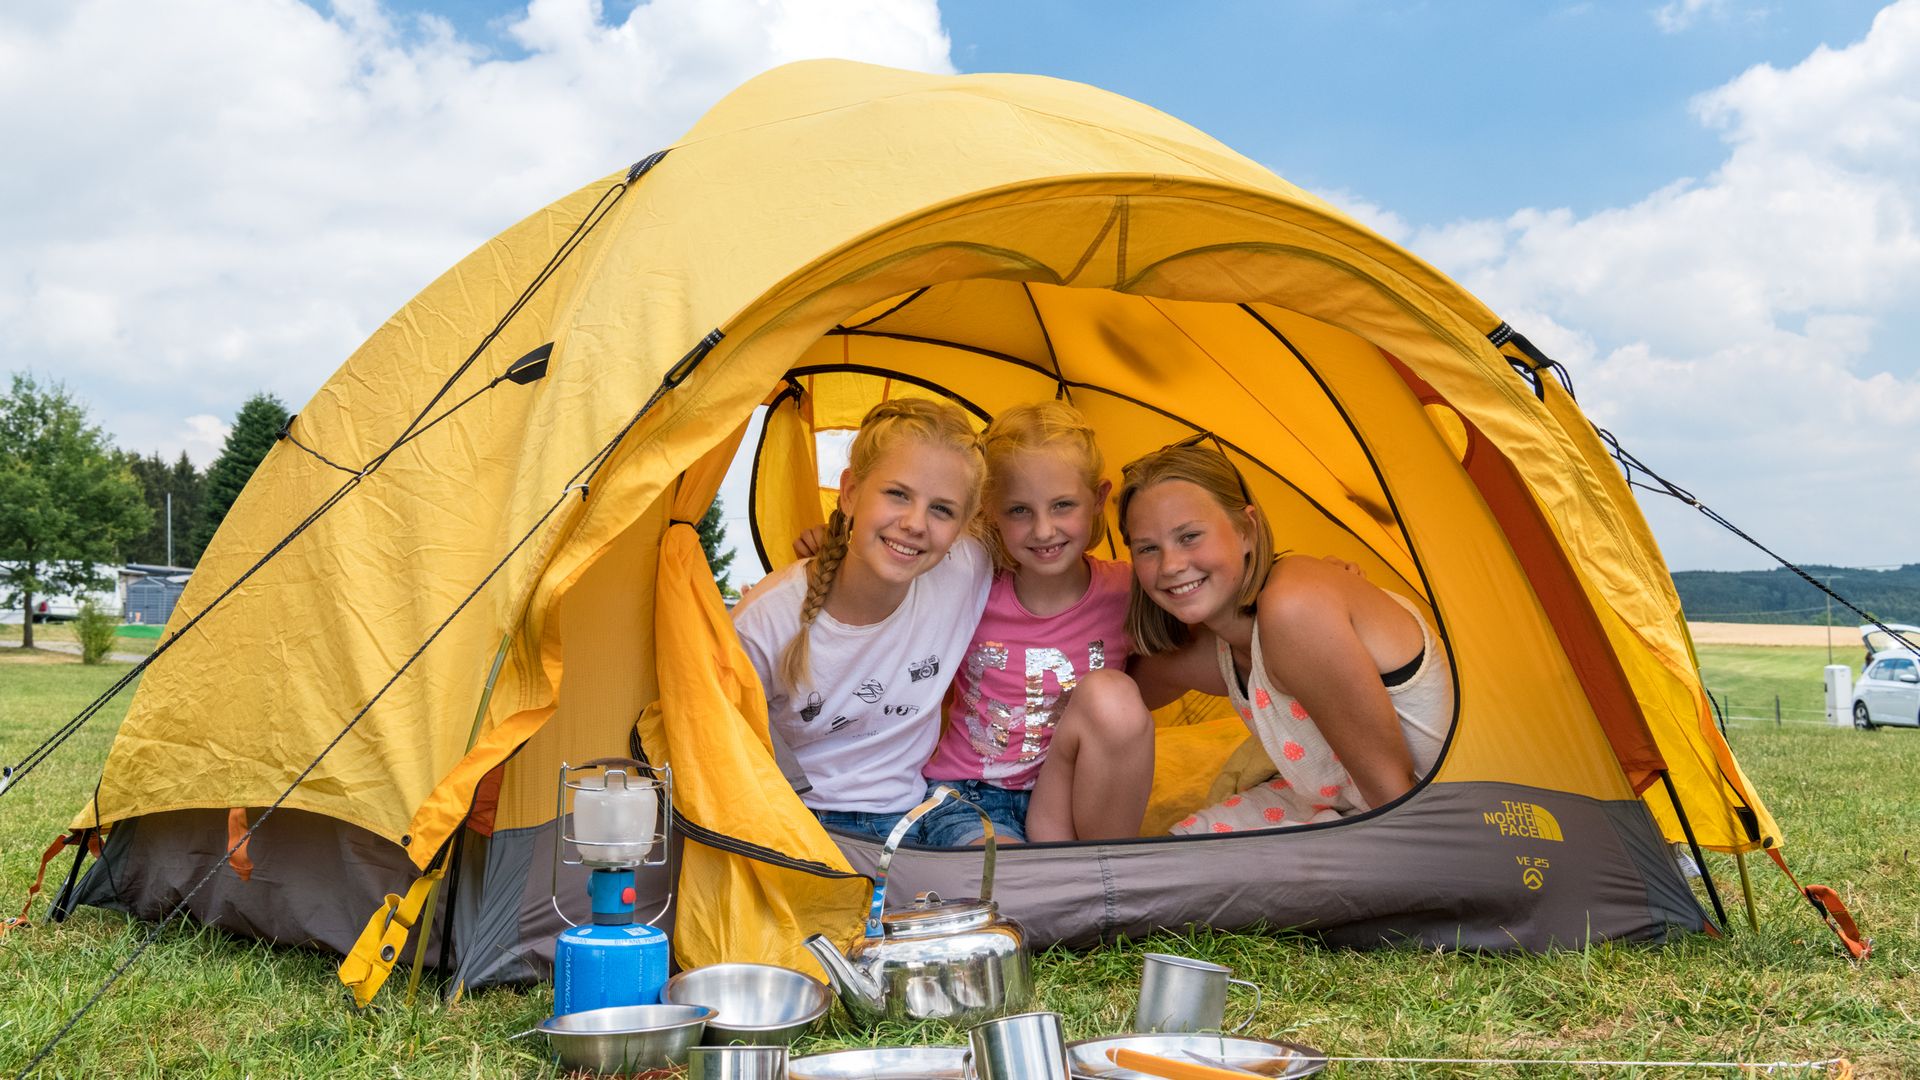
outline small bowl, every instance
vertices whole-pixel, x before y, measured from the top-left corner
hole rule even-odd
[[[724,963],[689,969],[668,979],[661,1000],[678,1004],[710,1007],[718,1013],[706,1024],[704,1044],[787,1045],[811,1029],[832,1006],[832,993],[824,983],[801,972],[774,965],[751,963]]]
[[[626,1073],[665,1069],[686,1064],[690,1049],[697,1044],[714,1013],[713,1009],[688,1005],[666,1004],[608,1007],[550,1017],[535,1029],[544,1034],[564,1069],[606,1073]]]

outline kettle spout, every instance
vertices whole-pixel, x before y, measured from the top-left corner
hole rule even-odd
[[[831,941],[822,934],[813,934],[802,943],[819,961],[829,981],[850,1015],[858,1021],[870,1021],[883,1017],[886,1012],[886,1001],[881,987],[872,977],[854,968]]]

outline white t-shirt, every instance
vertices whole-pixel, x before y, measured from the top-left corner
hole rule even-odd
[[[800,611],[807,589],[807,560],[796,561],[755,586],[733,612],[734,627],[765,688],[775,745],[784,745],[812,787],[801,790],[802,801],[813,809],[900,813],[921,802],[926,788],[921,771],[934,749],[940,729],[942,699],[984,609],[992,579],[992,562],[978,541],[963,536],[940,563],[912,581],[901,604],[882,621],[861,627],[842,623],[822,609],[809,629],[810,666],[815,684],[796,691],[777,676],[786,646],[800,630]]]

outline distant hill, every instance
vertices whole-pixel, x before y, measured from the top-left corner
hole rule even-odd
[[[1678,571],[1672,576],[1688,620],[1705,622],[1823,624],[1827,615],[1826,595],[1790,571],[1782,568],[1762,571]],[[1920,562],[1889,571],[1810,565],[1803,568],[1822,583],[1830,580],[1834,591],[1882,621],[1920,625]],[[1834,625],[1859,625],[1859,618],[1836,602],[1831,613]]]

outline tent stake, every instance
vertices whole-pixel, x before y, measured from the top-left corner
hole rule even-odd
[[[1745,909],[1750,929],[1758,933],[1757,915],[1748,868],[1744,858],[1744,852],[1736,852],[1735,855],[1739,871]]]

